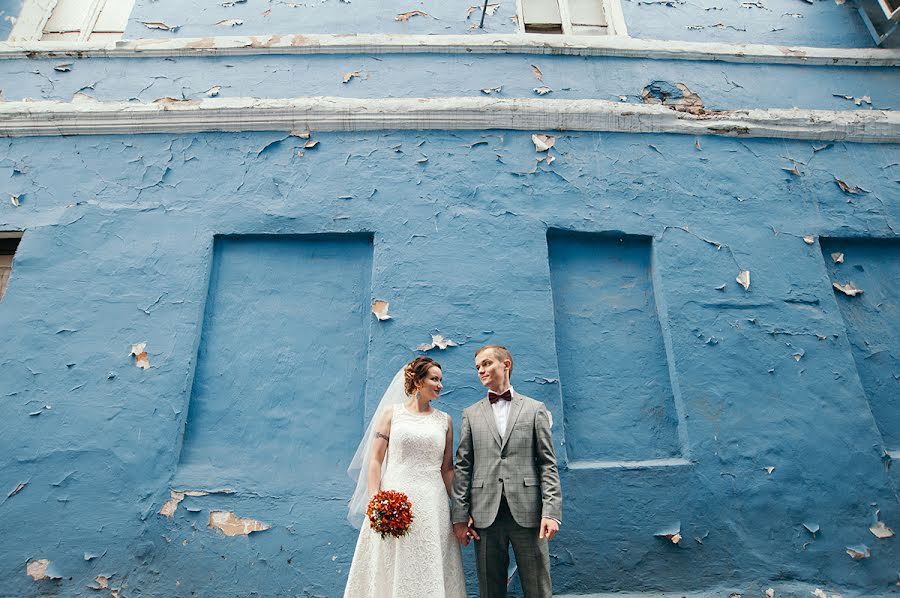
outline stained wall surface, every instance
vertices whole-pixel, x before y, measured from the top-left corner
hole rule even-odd
[[[267,133],[6,140],[2,148],[4,191],[24,191],[19,208],[3,204],[3,228],[25,229],[1,312],[5,491],[26,485],[0,505],[6,546],[0,560],[5,595],[33,595],[38,587],[73,596],[98,575],[109,575],[130,594],[338,595],[346,575],[356,536],[343,517],[351,482],[342,473],[365,419],[395,371],[437,333],[460,345],[431,352],[445,367],[446,390],[437,405],[454,415],[482,394],[471,364],[475,346],[502,341],[516,354],[515,388],[545,402],[553,413],[565,495],[565,529],[552,548],[557,593],[709,587],[727,580],[737,589],[774,579],[820,580],[877,594],[895,583],[896,546],[869,533],[877,509],[888,526],[897,521],[896,478],[881,454],[897,420],[874,417],[853,349],[860,344],[840,305],[857,298],[837,296],[817,236],[893,238],[897,222],[895,146],[837,144],[817,152],[814,143],[613,134],[558,134],[553,165],[540,164],[526,132],[318,134],[319,146],[300,155],[302,139]],[[637,234],[652,251],[652,304],[642,299],[632,315],[640,322],[657,317],[664,350],[605,338],[629,334],[628,318],[600,318],[566,354],[557,352],[573,316],[553,300],[557,259],[547,245],[549,229],[602,234],[600,246]],[[592,363],[606,371],[657,371],[663,358],[669,377],[646,389],[633,373],[625,398],[600,390],[582,397],[660,403],[668,415],[639,411],[627,419],[605,418],[602,403],[583,419],[570,419],[567,375],[590,376]],[[570,292],[584,317],[607,314],[618,289],[635,283],[630,269],[612,269],[596,288],[583,283]],[[634,469],[624,461],[657,457],[614,449],[662,432],[668,443],[679,427],[678,462]],[[230,538],[207,526],[214,509],[270,524],[270,530]],[[598,437],[596,459],[612,462],[568,468],[568,436],[581,440]],[[64,579],[35,582],[24,574],[28,559],[49,559]],[[184,498],[171,519],[158,513],[174,489],[211,492]],[[567,256],[600,265],[609,253],[569,244]],[[259,478],[282,468],[259,464],[270,451],[295,463],[270,480]],[[390,301],[391,321],[366,315],[372,298]],[[896,321],[897,294],[884,294],[879,307],[887,321]],[[676,546],[653,535],[679,522],[683,540]],[[809,164],[802,178],[785,172],[783,154]],[[312,254],[322,242],[336,269],[321,270]],[[131,344],[144,342],[150,368],[136,368]],[[848,196],[833,177],[865,185],[868,192]],[[844,549],[864,542],[871,558],[855,562]],[[183,468],[201,462],[212,466],[204,478]],[[328,304],[321,290],[351,284]],[[734,281],[741,269],[752,272],[748,291]],[[899,340],[885,327],[879,342],[893,348]],[[289,438],[280,451],[267,443]]]
[[[0,596],[178,596],[341,596],[357,535],[344,518],[352,481],[343,473],[384,388],[404,362],[424,352],[443,363],[445,390],[437,405],[454,417],[484,394],[473,370],[473,350],[484,343],[504,343],[515,353],[514,388],[545,402],[552,414],[564,495],[564,527],[550,547],[555,595],[613,592],[760,596],[771,586],[779,595],[808,595],[812,586],[848,597],[897,592],[897,537],[877,538],[869,528],[900,528],[896,463],[898,445],[897,286],[900,149],[897,145],[676,135],[537,131],[311,132],[314,145],[284,132],[80,136],[0,139],[0,231],[23,231],[0,312]],[[710,109],[787,108],[834,110],[892,109],[899,96],[897,69],[516,55],[336,55],[85,59],[72,57],[0,60],[0,86],[7,101],[31,99],[151,102],[159,98],[202,99],[217,85],[221,97],[430,97],[483,95],[480,89],[503,85],[503,97],[535,97],[535,64],[557,98],[593,98],[638,103],[644,87],[686,84]],[[465,6],[426,2],[387,6],[377,20],[367,3],[331,1],[296,8],[272,4],[286,32],[355,32],[365,22],[383,33],[465,33]],[[241,17],[245,33],[271,33],[263,3],[189,4],[138,1],[126,37],[220,35],[219,19]],[[847,34],[848,7],[819,1],[782,9],[819,15],[816,41],[785,27],[784,43],[869,47],[871,41]],[[632,33],[662,37],[663,20],[697,7],[623,3]],[[771,14],[757,7],[727,8],[758,29],[777,26]],[[179,32],[148,30],[139,20],[174,20],[182,14]],[[391,319],[380,321],[369,312],[373,299],[389,301]],[[550,152],[536,152],[532,132],[556,136]],[[503,2],[491,26],[507,31],[511,9]],[[393,15],[417,8],[438,17],[395,21]],[[477,593],[471,549],[464,552],[471,596]],[[863,289],[853,297],[833,287],[834,282]],[[45,580],[26,575],[46,559]],[[743,33],[715,26],[693,34]],[[427,349],[437,335],[456,345]],[[735,280],[749,271],[748,289]]]

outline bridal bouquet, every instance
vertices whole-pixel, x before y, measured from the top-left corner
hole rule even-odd
[[[367,506],[366,513],[369,519],[371,527],[380,534],[383,540],[389,535],[398,538],[407,534],[413,518],[410,501],[404,493],[392,490],[383,490],[374,495]]]

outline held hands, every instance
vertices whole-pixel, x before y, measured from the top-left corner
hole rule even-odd
[[[453,528],[454,534],[461,546],[467,546],[471,539],[480,540],[480,537],[474,527],[474,521],[470,515],[468,520],[468,524],[460,522],[453,524]]]
[[[544,517],[541,521],[540,527],[539,538],[542,539],[550,540],[559,532],[559,525],[557,521],[553,519]]]

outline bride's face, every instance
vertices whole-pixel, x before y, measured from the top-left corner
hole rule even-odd
[[[427,375],[419,384],[418,388],[421,398],[431,401],[437,399],[442,389],[442,370],[436,366],[432,366],[428,371]]]

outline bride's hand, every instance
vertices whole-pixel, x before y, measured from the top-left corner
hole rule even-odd
[[[455,536],[459,543],[463,546],[467,546],[470,540],[469,529],[466,523],[461,522],[459,523],[453,523],[453,531]]]

